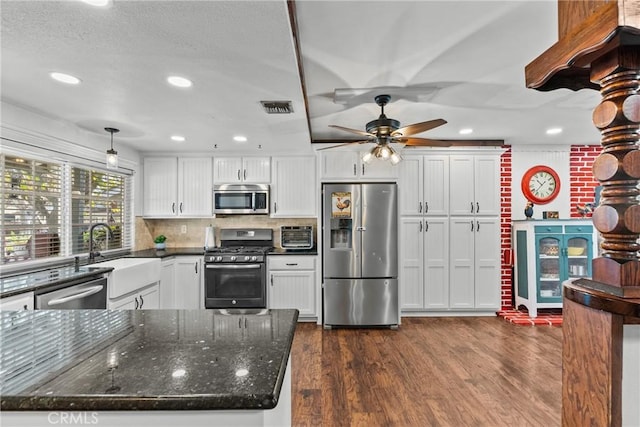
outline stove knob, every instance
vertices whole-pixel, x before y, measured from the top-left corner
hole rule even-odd
[[[231,301],[233,305],[236,305],[237,303],[237,301],[235,300],[233,300]]]
[[[230,259],[232,261],[236,261],[237,257],[235,256],[231,256]]]
[[[215,261],[220,262],[222,261],[223,257],[221,256],[216,256],[215,259]]]
[[[257,256],[252,256],[251,259],[251,261],[257,261]]]
[[[245,256],[244,259],[246,261],[248,261],[252,258],[249,256]],[[255,258],[254,256],[253,258]]]

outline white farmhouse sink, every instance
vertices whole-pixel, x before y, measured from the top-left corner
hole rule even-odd
[[[118,259],[93,264],[93,266],[106,267],[114,267],[113,271],[109,273],[108,282],[109,298],[115,298],[160,281],[160,269],[161,263],[160,259],[154,258],[120,258]]]

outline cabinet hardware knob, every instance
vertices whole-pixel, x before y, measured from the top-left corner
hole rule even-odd
[[[240,173],[240,169],[237,170],[237,176],[239,182],[241,179]]]
[[[270,285],[273,286],[273,275],[271,275],[270,278]]]
[[[427,220],[425,220],[425,232],[428,232],[429,225]]]
[[[474,221],[472,220],[470,221],[471,225],[471,230],[473,233],[474,229]]]
[[[274,202],[274,213],[277,213],[277,202]]]
[[[175,213],[175,202],[172,203],[172,209],[171,207],[172,213]]]
[[[429,202],[425,201],[425,214],[428,213],[429,205],[428,207],[428,203]]]
[[[183,212],[182,205],[183,207],[183,202],[180,202],[179,207],[179,212],[181,213]]]
[[[198,272],[198,263],[196,260],[195,265],[195,274],[199,273]]]
[[[479,221],[476,221],[476,231],[479,232],[480,230],[480,226]]]
[[[421,213],[422,213],[422,202],[419,202],[419,207],[418,212]]]
[[[365,173],[365,166],[363,163],[362,168],[362,174],[364,177]]]
[[[243,174],[243,179],[246,180],[247,172],[245,168]]]
[[[421,222],[420,220],[419,227],[419,232],[422,232],[423,228],[422,220]]]
[[[479,213],[479,202],[476,202],[476,213]]]
[[[135,308],[133,308],[137,310],[139,306],[139,303],[137,297],[134,297],[135,304]]]
[[[296,266],[299,264],[297,263],[286,263],[287,266]]]
[[[470,213],[474,213],[474,206],[472,201],[470,204],[471,208],[470,209]]]
[[[144,302],[143,297],[144,296],[140,295],[140,308],[142,309]]]
[[[356,176],[357,172],[356,166],[357,167],[355,163],[353,165],[353,175]]]

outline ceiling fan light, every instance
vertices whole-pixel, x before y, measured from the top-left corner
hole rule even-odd
[[[398,153],[394,151],[391,155],[390,157],[390,161],[393,165],[397,165],[402,159],[402,158]]]
[[[376,149],[374,147],[374,149],[370,151],[365,153],[362,157],[362,161],[367,164],[371,163],[374,157],[373,151]]]
[[[390,147],[386,145],[384,145],[380,147],[380,157],[385,160],[386,160],[392,155]]]

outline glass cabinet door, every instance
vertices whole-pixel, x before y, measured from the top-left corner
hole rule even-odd
[[[566,235],[565,253],[567,266],[567,278],[574,278],[591,277],[591,245],[590,240],[591,236],[571,235]]]
[[[561,271],[561,238],[557,236],[536,235],[536,239],[537,247],[536,246],[538,269],[538,300],[542,302],[547,301],[554,301],[561,297],[562,282]]]

